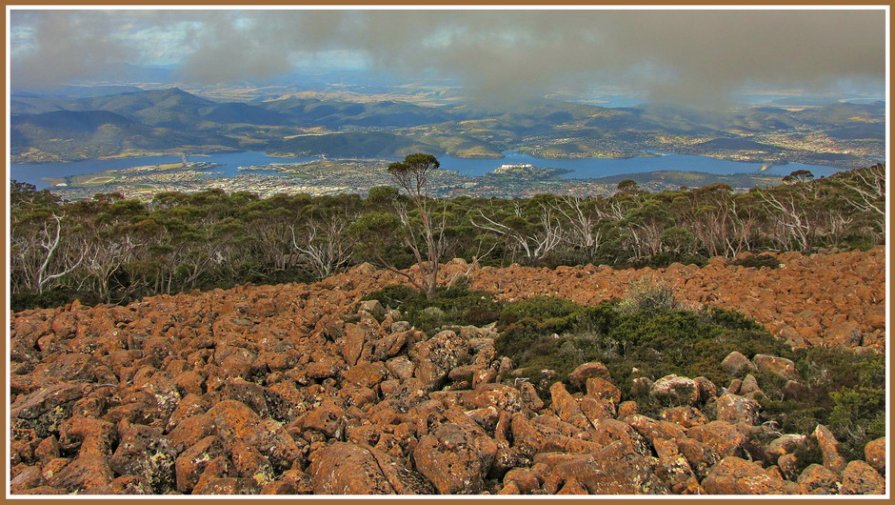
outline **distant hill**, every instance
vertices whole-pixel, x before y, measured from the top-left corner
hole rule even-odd
[[[290,119],[284,115],[255,106],[242,103],[220,103],[205,99],[176,88],[172,89],[145,91],[77,100],[69,108],[85,110],[108,110],[139,120],[149,125],[176,128],[191,128],[202,127],[205,123],[230,124],[277,125],[290,124]]]
[[[309,98],[290,97],[283,99],[263,102],[262,107],[287,115],[300,124],[340,128],[344,126],[385,127],[404,127],[435,123],[457,119],[459,117],[441,108],[425,107],[405,102],[393,101],[385,101],[369,103],[362,103],[338,101],[325,101]]]
[[[49,96],[65,98],[92,97],[142,91],[140,87],[121,85],[93,85],[89,86],[69,85],[40,90],[17,90],[12,94],[13,98],[26,97],[45,97]]]
[[[53,159],[87,159],[108,156],[131,150],[165,150],[185,146],[227,144],[227,139],[214,135],[152,127],[115,113],[107,111],[69,111],[65,110],[34,114],[25,114],[12,117],[12,156],[20,156],[28,150],[36,150],[41,153],[41,157]]]
[[[151,126],[190,129],[231,124],[272,125],[283,125],[292,123],[290,118],[282,114],[257,106],[238,102],[220,103],[194,95],[177,88],[141,91],[89,97],[63,99],[31,97],[15,100],[13,106],[14,112],[19,113],[45,112],[49,110],[91,111],[99,110],[109,111]]]
[[[63,139],[77,139],[90,145],[98,134],[97,120],[105,123],[104,135],[114,130],[115,141],[103,141],[103,153],[114,154],[115,145],[146,144],[169,150],[190,146],[191,150],[256,149],[282,153],[304,153],[349,156],[395,157],[414,149],[466,157],[499,157],[503,151],[516,150],[544,157],[636,156],[655,151],[767,162],[789,161],[823,165],[860,166],[881,161],[885,153],[885,103],[834,103],[816,107],[792,108],[769,106],[749,107],[723,112],[711,112],[664,104],[611,108],[546,99],[524,104],[512,110],[492,110],[480,104],[460,103],[442,106],[431,106],[399,100],[358,101],[296,97],[246,102],[219,102],[175,88],[111,93],[116,88],[99,86],[95,96],[80,87],[63,96],[31,92],[14,94],[11,104],[14,154],[34,150],[53,153],[61,159],[83,159],[84,149]],[[818,144],[815,136],[833,141]],[[98,110],[117,116],[97,116]],[[70,113],[38,117],[46,113]]]
[[[780,184],[781,177],[761,174],[733,174],[729,175],[711,174],[700,172],[674,171],[653,171],[647,172],[615,175],[594,179],[598,182],[608,184],[617,184],[624,180],[633,180],[639,184],[662,183],[668,185],[693,188],[706,186],[712,184],[725,184],[733,188],[769,187]]]
[[[421,143],[409,138],[385,132],[349,132],[318,135],[307,135],[270,143],[267,148],[269,152],[277,154],[291,154],[299,156],[327,155],[334,157],[359,158],[385,158],[404,155],[422,151],[440,154],[440,150],[434,146]]]
[[[701,148],[706,149],[730,151],[737,151],[746,150],[750,151],[777,152],[780,150],[778,147],[749,140],[740,138],[718,138],[697,144]]]

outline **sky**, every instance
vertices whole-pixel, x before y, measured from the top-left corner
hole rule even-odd
[[[96,81],[114,81],[128,65],[170,68],[169,82],[208,86],[242,83],[260,84],[310,70],[345,70],[412,81],[425,76],[457,81],[466,97],[483,102],[509,106],[559,92],[588,98],[601,88],[653,101],[710,108],[724,106],[741,94],[885,96],[885,11],[809,11],[805,10],[743,11],[524,11],[450,10],[402,11],[314,10],[310,11],[188,10],[15,10],[11,14],[12,89],[33,89]]]

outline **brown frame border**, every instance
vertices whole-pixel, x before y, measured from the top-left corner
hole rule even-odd
[[[625,7],[630,6],[659,7],[681,5],[704,6],[708,9],[727,6],[822,6],[841,7],[874,6],[889,7],[888,18],[890,30],[893,26],[893,2],[877,0],[863,1],[851,6],[847,0],[838,2],[827,0],[814,1],[800,0],[777,2],[769,0],[752,0],[748,2],[693,0],[684,3],[667,0],[652,0],[646,3],[628,0],[612,1],[562,0],[555,5],[585,6],[600,5]],[[7,36],[7,7],[84,5],[97,6],[133,5],[138,6],[155,5],[236,6],[252,4],[248,1],[228,0],[219,1],[199,0],[179,2],[171,0],[134,0],[117,2],[108,0],[81,2],[74,0],[4,0],[0,34],[5,55]],[[411,6],[425,5],[440,6],[507,5],[551,5],[547,0],[480,0],[428,1],[394,0],[379,2],[372,0],[330,0],[314,1],[262,0],[262,5],[281,6],[323,6],[327,5],[344,6],[404,5]],[[8,461],[4,450],[0,464],[3,482],[0,503],[58,504],[63,501],[106,504],[115,502],[108,499],[73,499],[68,495],[34,499],[6,498],[9,486],[6,478]],[[496,500],[492,498],[457,498],[438,499],[445,503],[481,504],[503,502],[542,504],[551,503],[552,498],[512,498]],[[576,499],[591,503],[598,501],[641,505],[657,501],[669,501],[674,499],[660,497],[620,499],[609,496],[596,496]],[[143,499],[122,496],[121,500],[134,500],[143,503],[159,502],[180,504],[201,503],[213,503],[216,499],[191,499],[159,497]],[[7,146],[6,116],[7,112],[6,83],[5,78],[0,86],[3,98],[0,106],[4,119],[0,128],[2,152],[5,157]],[[301,496],[293,499],[307,503],[322,504],[337,503],[360,503],[371,499],[359,498],[327,499]],[[4,401],[0,407],[4,428],[8,428],[6,418],[9,399],[5,394],[8,371],[4,358],[0,380]],[[891,321],[887,311],[887,349],[890,364],[889,405],[890,410],[895,398],[891,369],[893,352],[890,337]],[[779,499],[761,497],[761,503],[784,504],[796,499],[799,503],[822,502],[817,497]],[[1,216],[6,237],[9,233],[6,224],[8,210],[5,191],[0,191]],[[887,92],[887,107],[892,107],[892,59],[890,31],[889,41],[889,88]],[[250,495],[245,498],[227,499],[228,503],[245,503],[257,499],[257,495]],[[714,499],[698,499],[699,503],[722,504],[731,497]],[[891,108],[888,123],[889,131],[887,151],[891,153],[892,127]],[[886,279],[890,302],[895,295],[889,272]],[[402,503],[423,504],[430,498],[402,499]],[[892,456],[892,432],[887,441],[890,464],[895,460]],[[895,220],[890,218],[888,238],[895,235]],[[1,317],[4,328],[8,328],[8,313],[4,310]],[[4,279],[0,292],[5,301],[7,294],[7,283]],[[891,260],[891,243],[887,238],[887,266]],[[4,161],[5,181],[9,178],[8,157]],[[871,501],[895,502],[895,498],[882,497]],[[8,352],[8,336],[4,330],[4,352]],[[890,478],[887,482],[887,491],[892,497],[892,483]],[[892,206],[891,185],[886,202]],[[6,260],[0,266],[6,280]],[[4,241],[0,248],[5,257],[7,242]],[[846,497],[835,497],[833,501],[854,500]],[[4,449],[9,445],[8,430]],[[893,469],[887,467],[887,472],[891,477]],[[891,174],[887,182],[892,185]]]

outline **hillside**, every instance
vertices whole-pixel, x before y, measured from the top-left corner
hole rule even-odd
[[[98,158],[129,151],[159,151],[192,146],[215,146],[219,149],[230,141],[216,134],[153,127],[117,113],[101,110],[89,110],[79,111],[60,110],[49,112],[14,116],[11,134],[13,155],[36,161]]]
[[[773,107],[742,108],[714,113],[666,105],[613,108],[551,100],[538,101],[503,112],[463,103],[436,105],[360,96],[356,100],[308,98],[293,96],[243,102],[217,101],[174,88],[90,96],[81,90],[72,90],[70,96],[21,94],[12,97],[12,132],[36,121],[33,115],[66,111],[74,115],[108,111],[148,127],[172,130],[159,149],[172,150],[189,146],[192,150],[210,152],[231,148],[268,149],[277,152],[309,152],[337,156],[399,156],[407,153],[407,146],[460,156],[499,158],[504,151],[515,150],[543,158],[632,157],[658,152],[712,156],[724,159],[781,163],[785,161],[854,168],[883,160],[885,149],[884,104],[839,103],[796,110]],[[52,132],[46,128],[13,137],[13,153],[17,161],[42,161],[28,149],[52,153],[62,160],[84,159],[84,152],[73,149],[66,151],[52,142]],[[360,149],[347,149],[331,135],[300,137],[300,146],[288,151],[289,139],[320,128],[331,134],[350,134],[353,141],[367,146]],[[92,130],[74,131],[62,139],[81,138]],[[198,131],[207,137],[200,142],[191,139]],[[130,151],[121,146],[114,154]]]
[[[788,252],[777,257],[783,268],[761,270],[711,261],[708,266],[616,271],[594,267],[526,268],[473,268],[461,260],[445,265],[445,282],[468,276],[470,288],[494,293],[448,290],[436,305],[417,311],[409,298],[389,310],[371,296],[390,304],[399,275],[364,264],[316,283],[257,286],[148,298],[126,306],[68,306],[13,313],[11,328],[12,492],[33,494],[252,493],[278,494],[483,493],[516,494],[746,494],[753,493],[868,494],[884,492],[885,441],[874,424],[862,438],[843,440],[852,420],[840,418],[841,394],[881,387],[878,367],[884,347],[884,250],[879,247],[867,253],[803,256]],[[643,362],[644,371],[663,374],[624,379],[625,363],[617,351],[595,349],[606,363],[564,363],[577,368],[566,377],[544,370],[527,371],[499,351],[519,347],[520,329],[537,327],[541,340],[573,342],[565,331],[550,335],[557,324],[581,325],[586,313],[595,340],[600,320],[618,317],[641,340],[649,335],[635,318],[666,317],[694,321],[700,331],[668,326],[654,334],[692,340],[701,356],[710,356],[703,376],[684,377]],[[532,296],[555,295],[591,305],[622,294],[627,282],[646,275],[665,279],[689,309],[629,313],[612,304],[571,311],[569,303]],[[693,312],[701,304],[737,308],[806,350],[795,352],[753,323],[728,312]],[[696,353],[674,357],[674,348],[690,344],[683,341],[653,349],[658,364],[668,359],[696,360]],[[833,413],[817,411],[821,388],[830,388]],[[461,312],[476,325],[455,325],[450,318]],[[809,418],[804,422],[789,415],[808,405]]]

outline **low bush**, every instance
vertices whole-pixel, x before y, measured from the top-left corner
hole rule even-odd
[[[620,311],[627,313],[648,312],[678,309],[680,303],[675,299],[672,287],[663,281],[647,277],[643,277],[630,284],[618,307]]]
[[[469,291],[465,284],[439,291],[434,300],[428,300],[416,290],[394,285],[368,297],[400,310],[416,326],[431,333],[441,325],[483,325],[497,321],[500,335],[496,342],[497,355],[508,356],[546,399],[550,399],[547,389],[556,380],[567,381],[568,374],[583,362],[600,361],[609,369],[613,383],[621,389],[625,398],[638,401],[641,413],[656,415],[660,406],[642,391],[633,389],[632,378],[647,377],[654,380],[671,373],[692,377],[704,376],[722,388],[732,379],[719,365],[732,350],[751,356],[761,352],[794,360],[803,389],[798,395],[783,395],[787,380],[763,372],[754,374],[766,397],[761,399],[761,422],[773,421],[783,433],[811,433],[818,423],[828,425],[840,442],[842,455],[850,459],[860,458],[865,444],[885,433],[885,363],[883,355],[860,355],[844,348],[813,348],[794,351],[753,320],[737,312],[715,308],[684,311],[674,299],[669,287],[645,282],[635,283],[624,299],[586,307],[561,298],[539,296],[513,302],[496,302],[488,293]],[[804,450],[805,461],[816,459],[816,447]],[[544,370],[552,371],[544,381]]]
[[[465,282],[460,282],[450,287],[438,289],[434,298],[430,300],[418,290],[404,285],[389,286],[365,298],[369,300],[376,299],[385,306],[401,311],[404,318],[420,329],[429,333],[444,325],[485,325],[496,321],[500,316],[500,309],[490,293],[469,290]]]
[[[749,268],[768,268],[775,269],[780,268],[780,262],[773,256],[765,254],[759,254],[757,255],[752,255],[732,261],[732,264]]]

